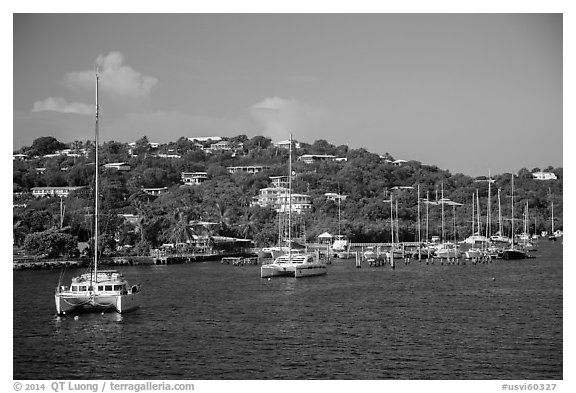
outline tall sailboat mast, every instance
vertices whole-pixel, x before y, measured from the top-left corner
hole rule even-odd
[[[475,194],[473,191],[472,196],[472,219],[471,224],[472,222],[471,229],[472,227],[471,235],[474,236],[475,230],[474,232],[475,222]]]
[[[502,217],[501,212],[501,199],[500,194],[501,196],[501,190],[502,189],[498,188],[498,212],[499,228],[499,232],[500,236],[503,236]]]
[[[420,209],[420,187],[418,183],[417,188],[417,204],[418,202],[417,209],[417,227],[419,248],[420,248],[421,238],[421,234]]]
[[[477,230],[478,236],[481,236],[481,216],[480,211],[479,192],[477,188],[476,193],[477,212]]]
[[[426,242],[428,242],[430,238],[429,237],[429,193],[427,190],[426,195]]]
[[[444,223],[444,192],[443,183],[441,183],[441,213],[442,217],[441,222],[441,241],[444,242],[445,242]]]
[[[489,242],[491,235],[491,185],[492,181],[490,171],[489,169],[488,185],[488,189],[487,208],[487,220],[486,237]]]
[[[94,228],[94,280],[97,281],[98,255],[98,239],[99,235],[98,220],[99,192],[99,121],[99,81],[98,66],[96,66],[95,73],[95,83],[96,81],[95,90],[95,210],[94,215],[95,219]]]
[[[290,138],[289,159],[289,200],[288,223],[289,253],[289,258],[290,262],[292,261],[291,256],[292,243],[291,230],[291,223],[292,201],[292,134],[290,134]]]
[[[553,236],[554,234],[554,206],[550,189],[549,187],[549,195],[551,203],[551,231],[550,235]]]
[[[514,249],[514,234],[515,236],[514,227],[514,175],[512,174],[511,188],[512,192],[511,211],[512,216],[511,219],[512,224],[511,229],[512,227],[512,233],[511,237],[512,247],[510,248]]]

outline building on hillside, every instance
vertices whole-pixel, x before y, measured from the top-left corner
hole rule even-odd
[[[271,185],[276,188],[288,188],[289,186],[289,176],[270,176],[269,178],[271,181]]]
[[[342,201],[346,200],[347,196],[336,193],[325,193],[324,195],[326,196],[327,200],[331,200],[335,202],[339,201],[338,200]]]
[[[191,142],[201,142],[199,143],[206,142],[217,142],[222,141],[223,138],[218,136],[211,136],[207,137],[203,136],[205,137],[188,137],[187,139]]]
[[[84,186],[77,186],[73,187],[68,186],[64,187],[32,187],[32,194],[34,197],[55,196],[62,197],[66,197],[72,192],[86,187]]]
[[[242,173],[255,174],[264,170],[266,170],[270,168],[267,166],[260,166],[256,165],[254,166],[243,166],[227,167],[228,172],[232,174],[237,173]]]
[[[229,151],[233,150],[233,144],[228,141],[222,141],[215,143],[211,144],[209,149],[213,152],[222,151]]]
[[[161,194],[167,192],[168,188],[169,187],[161,187],[157,188],[142,188],[142,191],[146,193],[147,194],[156,196]]]
[[[301,194],[291,194],[291,202],[290,204],[289,190],[288,188],[280,187],[270,187],[259,190],[259,195],[254,198],[252,205],[257,205],[263,207],[272,207],[278,212],[288,212],[291,204],[292,213],[304,213],[312,211],[311,199],[309,195]]]
[[[395,160],[391,160],[391,159],[386,158],[384,159],[387,164],[390,164],[396,166],[400,166],[408,162],[407,160],[399,159]],[[384,156],[380,156],[380,158],[384,158]]]
[[[282,140],[284,141],[274,142],[273,144],[275,147],[285,149],[289,149],[290,147],[290,140]],[[294,148],[299,149],[301,146],[302,145],[298,142],[293,140],[292,142],[294,147]]]
[[[537,180],[557,180],[557,175],[551,172],[547,172],[539,171],[541,172],[536,172],[532,173],[533,178]]]
[[[181,157],[181,155],[173,153],[159,153],[155,155],[155,156],[159,158],[176,159],[180,159]]]
[[[185,185],[197,185],[202,183],[208,179],[208,176],[206,172],[182,172],[181,175],[181,179]]]
[[[131,167],[130,165],[124,162],[120,162],[118,163],[108,163],[104,165],[104,168],[107,169],[112,169],[122,171],[130,171]]]
[[[336,157],[333,155],[325,155],[311,154],[307,154],[299,157],[298,156],[298,161],[301,161],[307,164],[310,164],[315,162],[326,161],[336,161]]]

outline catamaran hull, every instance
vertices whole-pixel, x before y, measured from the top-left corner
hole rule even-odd
[[[327,273],[327,269],[325,265],[317,265],[313,266],[296,267],[295,272],[295,276],[296,278],[313,276],[323,275]]]
[[[295,266],[285,266],[274,264],[269,264],[261,266],[261,278],[268,278],[273,277],[284,276],[295,277]]]
[[[284,265],[271,264],[267,265],[263,265],[261,268],[261,278],[279,277],[283,276],[300,278],[305,277],[323,275],[327,273],[327,269],[325,265],[321,264],[301,265],[300,266],[295,264],[291,265]]]
[[[124,313],[132,311],[139,307],[140,292],[123,295],[110,294],[110,295],[100,294],[94,297],[77,295],[59,294],[55,294],[56,311],[58,315],[92,312],[113,312]]]

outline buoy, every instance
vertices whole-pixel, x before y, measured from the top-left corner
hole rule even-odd
[[[272,278],[268,278],[268,281],[272,280],[270,279]]]
[[[495,277],[492,277],[492,281],[495,281]]]
[[[79,318],[79,316],[75,316],[74,319],[74,320],[78,320]]]

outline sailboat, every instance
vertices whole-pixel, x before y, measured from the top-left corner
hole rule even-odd
[[[98,96],[98,86],[99,78],[97,68],[95,73],[96,87],[95,126],[95,167],[94,244],[94,261],[89,272],[72,278],[70,286],[61,285],[60,279],[54,295],[57,315],[63,315],[84,312],[97,312],[112,311],[123,313],[137,309],[141,292],[139,284],[131,286],[121,272],[113,270],[98,270],[98,197],[99,193],[98,184],[98,153],[99,141],[98,118],[99,113]]]
[[[288,200],[288,249],[286,253],[275,258],[274,262],[267,264],[261,266],[261,278],[267,278],[279,276],[290,276],[298,278],[303,277],[322,275],[327,274],[327,269],[326,264],[321,261],[319,257],[319,253],[310,253],[293,249],[291,225],[292,205],[292,135],[290,135],[289,162],[289,175]]]
[[[464,240],[464,244],[465,243],[471,244],[470,248],[465,252],[466,259],[480,259],[483,255],[482,251],[476,244],[476,239],[480,232],[480,219],[478,213],[478,231],[476,235],[474,227],[475,225],[475,214],[474,210],[475,206],[475,198],[476,194],[472,192],[472,236]]]
[[[502,255],[502,259],[508,260],[525,259],[527,256],[525,252],[521,250],[514,248],[514,206],[514,176],[512,173],[512,179],[511,188],[512,192],[511,199],[511,216],[512,234],[511,238],[512,238],[511,246],[509,249],[503,250]]]
[[[528,225],[529,219],[528,215],[529,205],[527,200],[526,203],[524,214],[524,229],[523,233],[519,236],[519,240],[522,248],[526,251],[537,251],[537,247],[531,242],[531,237],[529,233]]]
[[[500,190],[499,188],[498,190],[498,211],[499,215],[498,218],[499,224],[499,228],[496,234],[492,236],[490,236],[491,241],[495,243],[502,243],[507,244],[510,242],[510,238],[506,236],[504,236],[503,231],[502,216],[501,211]]]
[[[351,254],[349,251],[350,243],[346,236],[341,234],[341,204],[342,196],[340,192],[340,187],[338,187],[338,234],[335,239],[331,246],[331,251],[339,258],[349,258]]]

